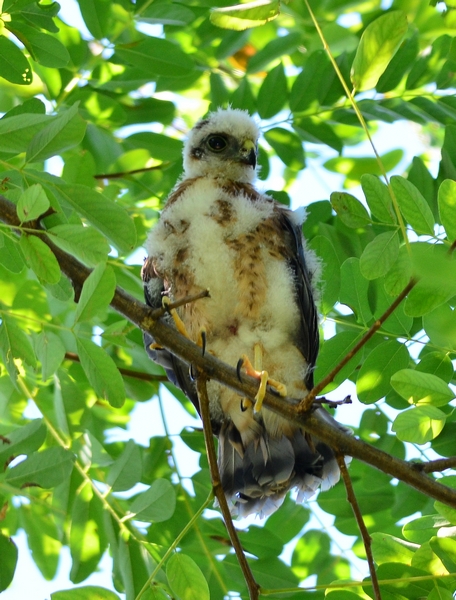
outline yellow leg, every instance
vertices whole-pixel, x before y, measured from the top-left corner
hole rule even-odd
[[[262,349],[261,344],[257,343],[254,346],[254,366],[246,355],[242,355],[243,363],[243,367],[248,375],[252,376],[260,380],[260,383],[258,391],[255,397],[254,411],[258,413],[261,409],[266,391],[268,385],[276,389],[279,394],[284,397],[287,395],[287,390],[285,385],[280,382],[269,377],[268,372],[262,369],[263,350]]]
[[[184,323],[177,313],[177,311],[173,308],[168,310],[168,306],[172,303],[171,302],[168,296],[164,296],[162,300],[163,307],[166,308],[173,319],[177,329],[182,335],[190,339],[188,334]]]
[[[168,296],[164,296],[162,300],[163,307],[166,308],[173,319],[177,329],[185,338],[191,339],[187,331],[186,327],[184,323],[174,308],[168,308],[171,302]],[[206,342],[206,331],[205,327],[202,327],[198,335],[197,341],[197,345],[203,349],[203,356],[205,352]]]

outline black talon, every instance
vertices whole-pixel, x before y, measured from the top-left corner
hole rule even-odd
[[[206,331],[202,330],[200,336],[201,334],[202,348],[202,357],[206,356],[205,355],[207,338],[206,333]]]
[[[241,399],[240,404],[241,412],[245,412],[247,409],[247,408],[244,404],[244,399]]]
[[[244,359],[242,358],[240,358],[237,364],[236,369],[237,376],[240,383],[244,383],[242,381],[241,373],[241,369],[244,363]]]
[[[189,376],[192,382],[194,382],[196,378],[194,371],[194,369],[193,364],[190,364],[189,369]]]

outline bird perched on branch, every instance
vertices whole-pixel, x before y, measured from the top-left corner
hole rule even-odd
[[[148,255],[142,273],[147,303],[154,308],[162,307],[163,299],[171,303],[209,288],[210,297],[179,307],[175,320],[182,332],[224,362],[258,378],[259,390],[254,402],[215,381],[207,382],[212,428],[219,439],[219,466],[223,488],[234,514],[245,516],[254,512],[266,516],[278,508],[289,490],[297,487],[297,502],[312,495],[318,487],[329,488],[339,479],[339,470],[331,449],[315,437],[308,435],[299,427],[261,406],[267,385],[281,396],[303,398],[313,386],[313,373],[319,345],[317,313],[314,300],[314,281],[320,269],[316,257],[305,245],[301,231],[303,214],[289,210],[255,188],[257,156],[258,127],[245,111],[220,109],[194,125],[184,146],[184,174],[171,193],[156,225],[150,233],[147,243]],[[149,356],[164,367],[170,380],[181,388],[199,412],[198,396],[188,365],[161,347],[146,332],[145,343]],[[337,424],[324,409],[319,409],[332,423]]]

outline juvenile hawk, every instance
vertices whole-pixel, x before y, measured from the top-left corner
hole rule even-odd
[[[266,371],[274,380],[266,379],[280,394],[303,398],[313,386],[313,373],[319,345],[317,314],[313,297],[312,278],[318,266],[315,256],[306,248],[301,232],[302,218],[257,190],[253,185],[256,175],[258,128],[245,111],[220,109],[194,126],[184,147],[184,174],[171,193],[158,221],[147,241],[148,258],[143,269],[146,302],[154,308],[160,307],[165,296],[174,301],[209,288],[211,296],[177,309],[191,339],[195,340],[205,331],[208,351],[226,363],[236,366],[241,356],[250,357],[258,371]],[[255,405],[217,382],[208,383],[212,427],[219,440],[219,465],[223,487],[234,513],[243,516],[256,512],[263,517],[278,509],[289,489],[297,487],[297,502],[312,495],[321,483],[322,490],[331,486],[339,479],[339,471],[331,449],[313,436],[307,436],[300,428],[268,410]],[[169,379],[182,389],[199,411],[198,397],[187,364],[154,344],[150,335],[145,334],[145,343],[150,358],[165,367]],[[336,422],[323,410],[330,422]]]

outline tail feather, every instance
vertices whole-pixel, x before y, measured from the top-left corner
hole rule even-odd
[[[224,491],[231,506],[232,514],[244,517],[256,513],[264,518],[279,508],[289,490],[297,488],[297,502],[299,503],[313,496],[319,487],[323,490],[329,489],[339,480],[340,474],[338,465],[331,448],[316,438],[307,436],[299,427],[289,436],[271,437],[264,426],[259,430],[255,439],[244,445],[240,434],[231,420],[223,424],[219,437],[219,467]],[[332,423],[337,423],[330,415],[326,413]],[[345,430],[343,426],[336,424]]]

